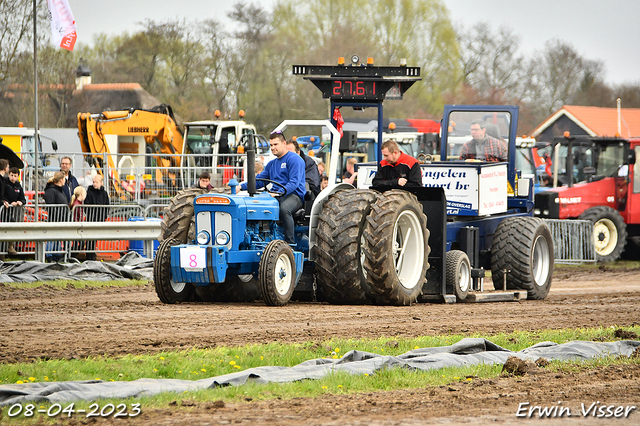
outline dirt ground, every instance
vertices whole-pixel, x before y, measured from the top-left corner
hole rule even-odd
[[[468,334],[480,331],[490,337],[492,333],[567,327],[626,326],[640,324],[640,270],[571,270],[564,268],[556,271],[549,297],[541,301],[441,305],[419,304],[408,307],[346,306],[297,302],[281,308],[267,307],[262,304],[201,304],[163,305],[158,299],[152,286],[97,289],[57,289],[46,286],[35,289],[17,289],[0,284],[0,362],[11,363],[39,358],[80,358],[92,355],[120,355],[130,353],[151,353],[182,348],[244,345],[252,343],[320,341],[334,337],[375,338],[382,336],[407,337],[453,333]],[[188,407],[169,406],[164,410],[143,410],[142,416],[128,421],[133,424],[195,425],[202,424],[416,425],[421,424],[510,423],[535,420],[516,417],[520,402],[549,407],[562,406],[571,408],[572,418],[544,418],[545,424],[600,424],[604,419],[580,414],[581,403],[588,407],[593,403],[620,406],[637,406],[627,417],[614,420],[623,424],[640,424],[640,366],[631,365],[568,373],[553,373],[542,369],[521,377],[504,377],[434,388],[323,397],[312,400],[306,399],[195,404]]]

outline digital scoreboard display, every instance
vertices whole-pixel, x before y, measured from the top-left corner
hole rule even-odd
[[[403,93],[416,81],[420,80],[420,68],[403,66],[395,67],[361,66],[319,66],[293,65],[293,75],[301,75],[310,80],[322,91],[323,97],[338,101],[375,102],[392,99],[402,99]]]

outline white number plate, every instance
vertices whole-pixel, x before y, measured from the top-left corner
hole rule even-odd
[[[184,270],[189,271],[199,271],[203,270],[206,266],[206,248],[202,247],[184,247],[180,249],[180,265]]]

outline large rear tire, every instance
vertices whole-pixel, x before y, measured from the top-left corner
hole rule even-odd
[[[263,253],[259,265],[259,281],[263,299],[268,306],[283,306],[287,304],[291,298],[296,282],[296,268],[294,254],[290,246],[285,241],[279,240],[273,240],[268,244]]]
[[[493,244],[491,251],[492,274],[493,284],[496,289],[502,289],[505,270],[509,271],[507,275],[507,288],[527,290],[527,298],[541,300],[547,296],[551,285],[554,266],[554,252],[552,236],[548,227],[542,219],[530,217],[511,217],[503,220],[498,226],[494,235]]]
[[[193,202],[196,196],[207,192],[200,188],[186,188],[178,193],[176,196],[171,199],[170,205],[165,208],[164,212],[163,221],[161,225],[161,241],[165,239],[172,238],[177,239],[180,244],[185,244],[195,239],[195,222]]]
[[[578,218],[582,220],[591,220],[594,224],[594,242],[596,254],[596,260],[602,262],[610,262],[619,259],[627,242],[627,232],[624,220],[617,210],[607,206],[597,206],[589,209],[582,213]]]
[[[366,219],[367,223],[364,231],[365,247],[365,260],[364,265],[367,278],[366,289],[375,303],[382,305],[411,305],[421,293],[426,280],[426,273],[429,266],[428,257],[430,250],[428,244],[429,232],[426,226],[426,218],[421,205],[413,194],[402,190],[391,190],[381,195]]]
[[[332,304],[360,304],[367,303],[368,297],[365,290],[366,278],[364,269],[363,234],[367,216],[371,210],[371,206],[378,198],[378,193],[371,190],[343,190],[331,195],[324,205],[318,221],[317,234],[317,243],[315,247],[316,259],[315,263],[319,292],[325,297],[326,301]]]
[[[159,298],[163,303],[172,304],[191,300],[194,293],[193,285],[189,283],[175,283],[172,278],[170,262],[171,260],[171,247],[180,244],[180,241],[172,238],[163,240],[159,246],[154,261],[154,283],[156,292]]]

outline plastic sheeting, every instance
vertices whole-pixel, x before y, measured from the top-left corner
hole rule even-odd
[[[153,261],[142,257],[137,252],[129,252],[114,264],[100,261],[86,261],[82,263],[43,263],[35,261],[0,262],[0,282],[4,283],[15,282],[28,282],[64,279],[75,280],[90,280],[103,281],[123,279],[136,279],[140,280],[152,278]]]
[[[466,366],[482,364],[504,364],[509,357],[513,356],[534,361],[541,357],[550,360],[583,360],[612,355],[630,356],[636,348],[640,347],[640,341],[623,341],[606,343],[586,341],[574,341],[563,344],[543,342],[517,352],[507,350],[487,340],[479,338],[467,338],[450,346],[416,349],[399,356],[389,356],[353,350],[348,352],[339,359],[313,359],[291,367],[264,366],[215,377],[193,381],[173,379],[141,379],[125,382],[83,381],[31,383],[0,386],[0,407],[17,403],[38,402],[61,403],[80,400],[93,400],[101,398],[126,398],[153,395],[163,392],[183,392],[232,385],[237,386],[250,382],[264,383],[275,382],[290,382],[308,379],[319,379],[332,372],[343,371],[353,374],[372,374],[384,368],[407,368],[421,370],[428,370],[454,366]]]

